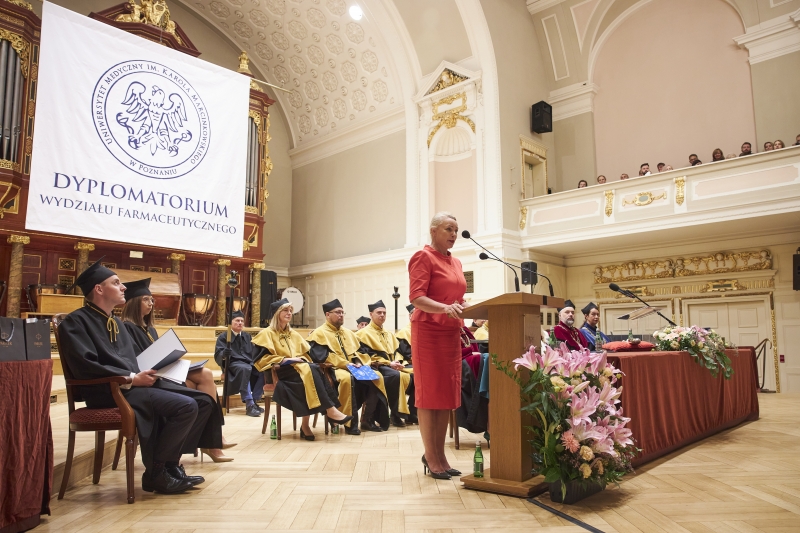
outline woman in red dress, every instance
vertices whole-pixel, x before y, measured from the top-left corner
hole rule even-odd
[[[461,262],[450,254],[449,249],[453,247],[458,235],[458,223],[453,215],[443,212],[435,215],[430,224],[431,243],[413,255],[409,263],[410,299],[416,310],[412,316],[412,351],[414,364],[415,386],[420,430],[425,450],[422,460],[426,471],[430,469],[432,477],[439,479],[449,479],[453,475],[461,475],[459,471],[451,468],[445,456],[444,447],[450,411],[459,407],[461,402],[461,342],[460,338],[462,323],[460,316],[465,303],[463,298],[466,288]]]

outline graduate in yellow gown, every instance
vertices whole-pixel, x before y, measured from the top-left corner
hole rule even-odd
[[[481,320],[477,319],[472,322],[479,327],[474,331],[473,335],[476,340],[489,340],[489,327],[488,320]]]
[[[340,405],[337,390],[333,383],[332,377],[327,375],[317,364],[313,363],[308,354],[310,346],[301,336],[289,326],[293,313],[293,306],[285,298],[272,304],[270,309],[273,314],[270,325],[255,336],[252,341],[255,353],[255,368],[261,372],[274,369],[278,380],[272,399],[279,405],[293,411],[296,416],[302,416],[301,437],[306,440],[314,440],[314,436],[309,424],[309,415],[324,412],[330,421],[337,424],[347,424],[353,417],[344,414],[337,409]]]
[[[406,366],[409,366],[413,364],[412,360],[411,341],[411,317],[413,314],[415,308],[413,304],[409,304],[406,308],[409,314],[409,321],[404,328],[398,331],[395,335],[398,341],[398,354],[394,360],[401,362]]]
[[[357,415],[358,409],[364,404],[360,429],[372,431],[387,431],[389,426],[388,403],[383,377],[378,373],[378,379],[371,381],[358,381],[351,375],[348,364],[358,367],[371,364],[371,359],[368,355],[360,352],[360,343],[354,332],[344,327],[344,310],[340,301],[336,299],[322,305],[327,321],[311,333],[307,339],[310,347],[309,354],[312,360],[317,363],[327,362],[333,365],[338,383],[338,392],[342,412],[353,416],[353,420],[346,424],[346,433],[355,435],[360,434]]]
[[[356,334],[361,344],[361,352],[368,354],[371,358],[373,368],[383,376],[391,411],[391,423],[398,427],[406,427],[405,418],[412,424],[416,417],[416,413],[411,417],[411,409],[414,405],[413,398],[414,393],[413,376],[413,368],[404,366],[403,362],[397,361],[398,357],[403,358],[399,351],[399,341],[391,331],[383,328],[387,315],[385,304],[380,300],[368,306],[371,321],[369,325],[359,330]],[[407,401],[406,396],[411,394],[411,402]]]

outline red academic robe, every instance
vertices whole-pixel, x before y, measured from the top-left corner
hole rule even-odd
[[[559,322],[559,324],[554,327],[554,334],[556,339],[561,342],[565,342],[567,346],[570,350],[579,350],[583,348],[587,348],[588,346],[587,342],[578,329],[569,326],[563,322]]]

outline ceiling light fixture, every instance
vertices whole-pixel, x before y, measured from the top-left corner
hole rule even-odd
[[[349,14],[353,19],[357,21],[360,20],[363,16],[363,12],[359,5],[354,5],[349,8]]]

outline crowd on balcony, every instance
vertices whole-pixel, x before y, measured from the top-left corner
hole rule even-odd
[[[716,162],[728,159],[747,156],[757,153],[753,148],[751,142],[744,142],[741,147],[741,153],[728,153],[726,156],[721,148],[714,149],[712,153],[710,162]],[[768,141],[764,143],[762,153],[786,148],[786,144],[779,139],[772,142]],[[636,177],[648,176],[652,174],[649,163],[642,163]],[[656,173],[667,172],[675,169],[671,165],[661,162],[656,165]],[[703,164],[696,153],[691,153],[688,158],[689,166],[697,166]],[[603,174],[596,177],[597,184],[605,184],[608,180]],[[578,188],[585,188],[589,186],[587,180],[581,179],[578,183]],[[627,173],[622,173],[619,179],[621,181],[631,179]],[[798,134],[795,143],[791,146],[800,146],[800,134]]]

